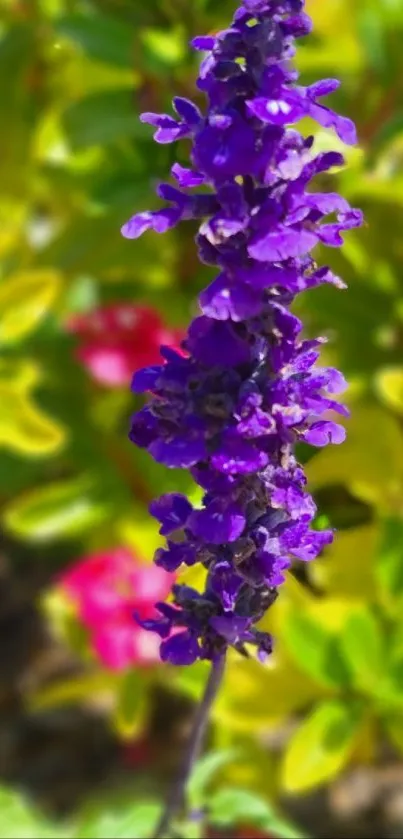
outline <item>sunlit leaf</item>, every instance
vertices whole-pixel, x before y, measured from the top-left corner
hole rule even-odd
[[[147,701],[145,691],[145,680],[138,671],[131,670],[124,674],[120,682],[117,693],[117,703],[114,718],[114,724],[119,735],[124,738],[132,738],[140,731],[144,724],[147,706]]]
[[[377,390],[383,402],[399,414],[403,415],[403,368],[397,367],[393,367],[379,370],[374,380]]]
[[[360,712],[352,702],[344,704],[340,701],[333,700],[323,703],[300,725],[288,744],[284,759],[282,777],[284,787],[288,793],[299,794],[326,782],[339,773],[348,761],[354,746],[354,740],[361,717]]]
[[[281,650],[276,650],[264,665],[254,659],[244,660],[237,655],[230,656],[223,685],[213,710],[213,715],[220,725],[228,725],[233,731],[246,732],[258,732],[274,726],[279,720],[283,720],[291,713],[309,707],[310,703],[325,693],[321,685],[299,669],[291,658]],[[280,644],[276,638],[276,648]]]
[[[207,572],[203,565],[198,563],[193,566],[189,567],[184,566],[178,570],[178,583],[190,586],[196,589],[197,591],[202,592],[204,589],[206,581]]]
[[[288,651],[293,658],[298,667],[312,678],[327,687],[336,688],[349,683],[349,673],[342,656],[337,636],[324,627],[307,613],[289,613],[287,620],[283,623],[282,638]]]
[[[186,51],[186,46],[185,33],[182,27],[179,26],[167,31],[154,29],[145,29],[142,34],[142,39],[143,43],[150,55],[158,60],[163,65],[169,66],[178,64],[185,57]]]
[[[121,543],[127,545],[133,552],[137,556],[146,561],[152,561],[156,550],[163,544],[163,539],[159,534],[159,528],[157,522],[152,517],[148,515],[145,509],[139,507],[133,514],[132,521],[128,518],[116,521],[116,532]]]
[[[96,707],[96,702],[106,696],[110,700],[117,688],[118,680],[114,673],[95,671],[53,683],[41,689],[33,694],[28,703],[30,710],[37,712],[76,704]]]
[[[0,286],[0,343],[12,343],[20,340],[35,329],[37,325],[46,315],[52,307],[60,288],[60,275],[56,271],[49,269],[39,269],[19,273],[5,279]]]
[[[353,676],[353,680],[357,687],[372,692],[376,692],[385,668],[386,652],[384,639],[381,625],[369,609],[363,609],[350,616],[340,635],[340,644],[344,657]]]
[[[314,582],[332,595],[347,597],[371,598],[376,592],[376,581],[374,571],[374,558],[379,532],[378,526],[374,524],[364,526],[337,532],[333,543],[325,549],[324,556],[309,565],[309,576]]]
[[[374,569],[377,581],[380,585],[385,604],[389,609],[396,610],[400,613],[403,594],[403,520],[399,518],[387,518],[382,523],[382,529]]]
[[[16,791],[1,786],[0,791],[0,810],[1,814],[0,827],[0,839],[63,839],[72,834],[62,826],[48,823],[46,819],[27,801]]]
[[[31,392],[40,379],[41,375],[39,369],[31,362],[9,363],[5,361],[0,363],[0,445],[27,457],[35,457],[53,454],[60,450],[65,440],[65,432],[63,428],[39,409],[33,400]]]
[[[352,494],[370,503],[376,504],[380,510],[389,506],[400,506],[403,483],[403,437],[397,420],[375,404],[353,404],[351,418],[347,423],[347,440],[341,447],[330,447],[314,457],[307,467],[308,478],[313,488],[330,484],[345,484],[350,490]]]
[[[95,482],[85,477],[68,481],[54,483],[28,492],[13,500],[5,509],[3,519],[6,528],[17,536],[39,542],[62,536],[70,537],[87,530],[104,521],[109,512],[108,505],[100,496]]]

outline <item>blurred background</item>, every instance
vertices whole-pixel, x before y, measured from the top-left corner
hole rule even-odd
[[[153,637],[133,625],[133,609],[149,615],[154,600],[166,596],[171,580],[150,565],[160,537],[146,509],[154,495],[174,489],[195,493],[186,475],[161,468],[127,441],[130,414],[139,406],[129,389],[132,370],[157,360],[159,343],[178,344],[208,271],[197,262],[192,222],[160,238],[151,232],[135,243],[123,240],[119,228],[135,211],[154,206],[153,187],[187,149],[153,144],[151,129],[137,121],[141,110],[169,112],[172,95],[193,96],[197,65],[187,46],[191,36],[224,28],[235,7],[230,0],[0,0],[0,348],[0,838],[149,836],[207,674],[204,663],[178,671],[159,664]],[[346,151],[348,168],[321,180],[321,188],[336,190],[365,211],[366,228],[348,234],[343,251],[318,254],[349,284],[348,292],[326,287],[307,293],[298,304],[310,335],[327,335],[326,360],[342,369],[350,382],[348,439],[345,445],[314,454],[300,449],[320,511],[320,523],[338,528],[337,540],[311,567],[296,567],[266,622],[278,639],[269,665],[231,658],[209,733],[208,755],[195,773],[189,793],[190,807],[206,810],[205,822],[182,829],[181,836],[254,836],[403,837],[403,3],[393,0],[307,0],[316,31],[299,49],[298,61],[304,83],[335,75],[344,81],[334,106],[357,122],[361,146]],[[316,149],[339,148],[336,137],[316,129]]]

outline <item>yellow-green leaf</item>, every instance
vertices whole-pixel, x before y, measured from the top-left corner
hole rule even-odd
[[[341,484],[348,487],[353,494],[369,503],[376,504],[378,509],[400,509],[403,486],[403,437],[398,421],[380,406],[367,403],[356,403],[352,406],[352,414],[346,425],[347,431],[347,439],[343,446],[334,446],[322,451],[312,459],[307,468],[308,479],[313,488],[327,485]]]
[[[374,559],[377,542],[379,535],[379,525],[372,524],[337,532],[333,543],[326,548],[324,557],[309,565],[308,569],[310,578],[313,582],[331,594],[346,597],[372,598],[376,591],[376,584],[374,572]]]
[[[324,686],[334,689],[349,683],[349,673],[341,653],[337,636],[319,622],[306,613],[302,612],[291,612],[284,623],[282,637],[287,649],[297,666],[310,677]]]
[[[403,367],[389,367],[381,369],[376,375],[375,382],[377,391],[383,402],[388,406],[400,414],[403,414]]]
[[[44,456],[56,453],[63,445],[66,435],[62,426],[49,417],[36,406],[31,397],[31,391],[40,377],[38,369],[30,363],[10,364],[5,362],[0,364],[0,446],[28,457]]]
[[[63,706],[75,704],[85,704],[94,705],[96,701],[106,696],[109,698],[113,696],[117,688],[117,676],[111,672],[97,670],[93,672],[89,672],[79,676],[72,677],[52,683],[42,688],[28,699],[28,706],[31,711],[38,712]]]
[[[380,623],[367,607],[350,616],[340,636],[340,643],[343,654],[357,687],[375,693],[383,674],[386,653],[382,631]]]
[[[21,272],[9,278],[3,279],[0,289],[0,343],[13,343],[19,341],[35,329],[38,324],[46,315],[54,303],[61,284],[61,278],[59,273],[51,269],[44,268]]]
[[[33,541],[40,542],[60,536],[73,536],[104,521],[108,513],[107,503],[99,499],[95,484],[85,477],[69,481],[53,483],[41,488],[28,492],[11,502],[5,510],[3,520],[7,529],[18,536]]]
[[[147,707],[147,698],[145,689],[146,685],[144,678],[140,675],[138,671],[131,670],[123,675],[118,689],[116,710],[114,717],[114,723],[117,730],[121,737],[126,738],[132,738],[141,730],[144,724]]]
[[[67,839],[72,834],[66,826],[48,822],[44,815],[39,811],[19,792],[5,787],[0,787],[0,810],[1,814],[0,831],[0,839],[31,839],[35,837],[39,839]]]
[[[361,716],[359,709],[353,703],[345,704],[335,700],[322,703],[299,727],[289,742],[284,758],[282,770],[282,779],[285,790],[290,793],[299,794],[324,783],[339,773],[348,761],[352,752]]]
[[[383,604],[390,613],[400,615],[403,593],[403,568],[402,555],[403,533],[403,519],[399,517],[387,517],[382,523],[378,550],[375,556],[374,571],[378,585],[378,590]]]
[[[232,731],[246,732],[266,730],[291,713],[308,706],[311,702],[324,694],[323,688],[298,669],[291,659],[284,654],[277,643],[275,652],[264,665],[254,659],[244,660],[234,655],[229,657],[223,687],[214,706],[213,714],[222,725],[228,725]]]
[[[0,445],[29,457],[53,454],[60,448],[64,440],[64,429],[48,417],[34,405],[26,395],[17,393],[7,388],[0,383],[0,401],[2,406],[0,420]]]
[[[152,517],[144,515],[144,509],[133,510],[131,519],[125,518],[117,521],[116,526],[116,531],[119,541],[131,549],[133,553],[147,561],[151,562],[154,556],[155,551],[163,544],[163,540],[159,533],[159,526],[156,521]]]

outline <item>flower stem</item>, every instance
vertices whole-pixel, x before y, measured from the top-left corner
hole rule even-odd
[[[155,839],[161,839],[168,834],[172,820],[183,804],[186,790],[186,786],[194,764],[198,760],[202,747],[211,709],[221,684],[225,667],[225,654],[213,662],[202,700],[197,707],[191,732],[179,772],[168,799],[160,821],[155,832]]]

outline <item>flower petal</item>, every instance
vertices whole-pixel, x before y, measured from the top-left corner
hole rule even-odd
[[[162,661],[170,663],[174,665],[189,665],[195,662],[199,656],[200,650],[196,635],[188,631],[175,634],[161,643],[160,650],[160,656]]]
[[[311,445],[318,447],[323,447],[331,443],[336,444],[340,444],[344,442],[346,438],[346,431],[344,427],[333,422],[324,421],[320,421],[313,424],[304,435],[304,440]]]
[[[192,533],[197,537],[208,543],[219,545],[225,543],[236,541],[243,532],[246,522],[245,516],[241,508],[233,504],[226,506],[219,500],[214,500],[208,506],[203,509],[194,511],[190,517],[188,526]]]
[[[161,535],[168,535],[176,530],[184,527],[189,516],[193,508],[186,496],[179,493],[168,493],[152,501],[149,508],[151,514],[160,521],[161,525],[160,532]]]

